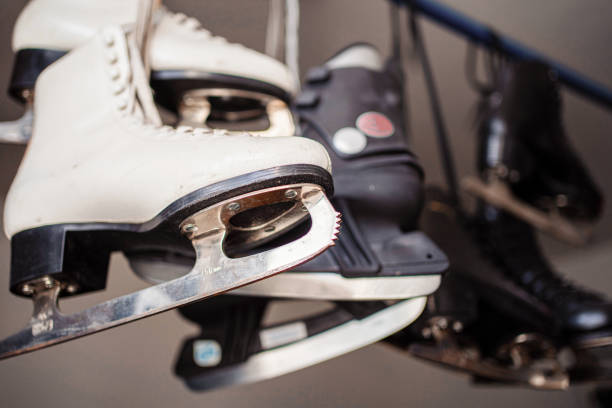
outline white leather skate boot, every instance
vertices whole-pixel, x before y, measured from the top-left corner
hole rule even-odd
[[[261,132],[266,135],[294,135],[295,127],[287,105],[297,90],[297,81],[286,66],[279,61],[238,44],[233,44],[203,29],[197,20],[180,13],[173,13],[160,6],[154,13],[154,27],[148,47],[151,81],[158,103],[180,115],[180,124],[206,126],[207,120],[235,121],[266,118],[270,125]],[[133,25],[140,0],[31,0],[20,14],[14,29],[12,47],[16,54],[9,92],[14,97],[30,106],[35,81],[42,70],[70,50],[88,40],[101,28],[110,24]],[[0,125],[0,141],[23,142],[29,138],[28,126],[32,124],[27,114],[21,122]]]
[[[28,149],[7,197],[4,216],[5,233],[11,240],[11,292],[33,297],[36,309],[26,329],[0,342],[0,358],[4,358],[118,325],[241,286],[299,265],[330,247],[337,232],[337,215],[324,194],[331,188],[330,159],[325,149],[318,143],[299,137],[266,138],[242,133],[161,126],[134,37],[113,25],[44,70],[36,84],[35,125]],[[73,315],[61,315],[56,306],[58,296],[104,289],[110,252],[118,250],[127,251],[134,248],[196,253],[195,265],[188,275],[103,303]],[[244,235],[259,223],[282,226],[280,214],[309,212],[312,225],[304,236],[283,245],[236,259],[225,255],[224,240],[236,228]]]

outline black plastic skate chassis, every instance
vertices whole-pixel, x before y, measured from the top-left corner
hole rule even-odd
[[[248,383],[275,377],[313,365],[370,344],[410,324],[423,310],[426,301],[423,297],[399,302],[388,305],[383,302],[337,302],[332,310],[316,315],[266,327],[262,326],[262,317],[269,301],[262,298],[227,297],[223,296],[205,303],[201,302],[179,310],[184,316],[200,325],[201,334],[185,341],[179,354],[174,371],[192,391],[205,391],[224,386]]]
[[[32,294],[35,304],[34,313],[28,326],[18,333],[0,342],[0,358],[5,358],[82,336],[157,313],[238,287],[283,271],[304,262],[320,253],[333,243],[338,227],[338,216],[327,200],[321,184],[326,184],[330,174],[314,166],[298,165],[268,169],[215,184],[197,191],[172,204],[151,221],[141,225],[96,224],[41,227],[40,232],[26,231],[15,236],[13,240],[13,290],[21,294]],[[69,315],[62,314],[57,307],[57,299],[61,292],[66,294],[103,288],[109,253],[114,250],[121,250],[142,244],[150,246],[154,243],[161,247],[190,241],[196,252],[196,262],[189,274],[162,284],[104,302],[83,311]],[[231,229],[230,219],[238,213],[265,205],[286,201],[298,201],[311,215],[311,228],[303,237],[277,248],[239,258],[230,258],[225,255],[222,245],[227,232]],[[21,256],[36,250],[49,250],[45,256],[33,257]],[[79,239],[78,231],[89,233],[84,239]],[[318,184],[306,183],[305,179],[316,180]],[[64,233],[63,240],[57,238],[56,233]],[[89,271],[87,266],[96,266]],[[22,240],[25,235],[29,241]]]
[[[300,272],[335,272],[347,278],[372,277],[413,277],[414,296],[418,291],[418,276],[438,275],[447,268],[448,262],[445,256],[427,236],[415,228],[423,202],[422,193],[423,171],[415,156],[406,147],[403,113],[403,84],[399,66],[394,59],[389,59],[382,70],[378,71],[358,66],[332,69],[325,65],[312,69],[308,74],[301,94],[296,101],[297,111],[302,120],[303,135],[321,143],[327,147],[332,159],[335,186],[334,205],[343,215],[343,230],[336,247],[297,269]],[[336,133],[344,129],[350,129],[363,133],[366,143],[360,151],[351,152],[343,151],[335,142]],[[356,44],[339,51],[338,56],[354,47],[372,47],[367,44]],[[371,128],[364,127],[359,120],[367,118],[371,120]],[[411,295],[408,288],[404,297]]]

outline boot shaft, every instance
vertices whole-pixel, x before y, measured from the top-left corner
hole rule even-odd
[[[486,179],[492,175],[506,181],[516,197],[547,212],[556,207],[566,218],[592,220],[600,216],[603,200],[600,190],[571,145],[564,131],[561,116],[561,101],[556,77],[550,68],[538,62],[529,61],[514,63],[504,66],[496,77],[496,87],[483,101],[483,112],[478,132],[478,170]]]

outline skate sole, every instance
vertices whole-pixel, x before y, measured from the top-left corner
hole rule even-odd
[[[268,169],[217,183],[194,192],[173,203],[150,221],[142,224],[67,224],[42,227],[22,232],[14,236],[12,242],[12,290],[20,294],[34,294],[35,311],[29,325],[24,330],[0,342],[0,359],[40,348],[102,330],[229,290],[275,274],[300,264],[319,254],[332,244],[337,232],[337,216],[326,197],[321,184],[330,188],[331,176],[324,170],[307,164]],[[128,295],[113,299],[72,315],[62,315],[56,305],[59,294],[71,294],[104,288],[110,252],[117,250],[132,249],[141,245],[166,247],[174,245],[184,246],[191,242],[196,252],[196,262],[191,272],[180,278]],[[222,245],[230,218],[239,212],[236,207],[246,210],[270,203],[285,201],[289,198],[299,200],[310,214],[312,222],[310,230],[303,237],[277,248],[240,258],[228,258],[223,252]]]
[[[288,92],[277,86],[258,80],[232,75],[194,70],[153,70],[151,74],[152,85],[156,92],[161,92],[160,103],[175,111],[178,102],[184,91],[196,88],[224,88],[259,92],[274,96],[288,103],[292,100]],[[39,75],[44,69],[65,55],[68,51],[36,48],[18,50],[16,54],[9,88],[9,94],[18,100],[25,102],[21,95],[23,90],[32,90]],[[155,86],[159,84],[159,91]]]
[[[204,391],[226,386],[250,383],[276,377],[308,367],[356,350],[380,340],[400,330],[415,321],[425,308],[426,297],[419,297],[394,304],[361,319],[355,318],[334,323],[332,327],[301,339],[295,339],[290,343],[273,346],[250,356],[246,362],[216,369],[207,368],[205,373],[184,379],[186,384],[193,391]],[[267,330],[279,329],[296,323],[290,323],[276,328],[260,330],[260,335]]]

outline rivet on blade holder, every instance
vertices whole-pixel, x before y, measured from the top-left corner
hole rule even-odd
[[[241,206],[240,203],[236,202],[231,202],[227,207],[228,210],[234,212],[240,210]]]

